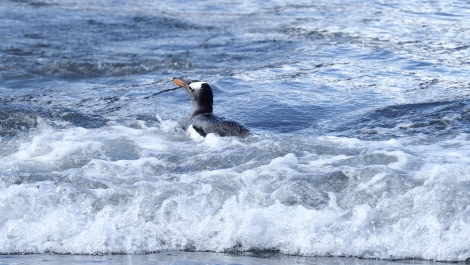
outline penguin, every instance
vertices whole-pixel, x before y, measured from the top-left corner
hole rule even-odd
[[[250,131],[243,125],[235,121],[230,120],[213,115],[213,93],[210,85],[205,82],[197,81],[198,80],[187,81],[177,78],[173,78],[173,82],[180,87],[183,88],[190,98],[192,102],[193,107],[190,119],[185,127],[186,131],[192,127],[198,134],[204,137],[208,134],[213,133],[217,134],[222,137],[227,136],[236,136],[244,138],[250,135]]]

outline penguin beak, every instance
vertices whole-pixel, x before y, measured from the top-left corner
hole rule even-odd
[[[173,78],[173,82],[177,85],[185,89],[186,91],[186,89],[190,89],[188,84],[182,80],[178,78]]]
[[[195,97],[192,92],[192,89],[187,82],[186,82],[181,79],[177,78],[173,78],[173,82],[177,85],[183,88],[184,90],[188,95],[193,103],[195,102]]]

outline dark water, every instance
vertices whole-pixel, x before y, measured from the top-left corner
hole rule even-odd
[[[470,52],[470,3],[466,1],[287,1],[283,2],[179,1],[4,1],[0,5],[0,253],[135,254],[182,250],[219,252],[272,251],[298,256],[351,256],[363,258],[465,261],[470,257],[470,124]],[[254,133],[250,138],[190,137],[182,128],[188,118],[191,103],[182,90],[153,95],[172,86],[174,76],[207,81],[215,90],[215,114],[244,122]]]

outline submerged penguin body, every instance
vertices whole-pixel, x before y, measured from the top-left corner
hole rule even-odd
[[[208,113],[199,114],[191,118],[186,127],[192,126],[194,130],[198,132],[201,136],[205,136],[210,133],[215,133],[221,136],[234,136],[245,137],[249,135],[249,130],[244,126],[234,121],[223,118],[220,118]]]
[[[191,127],[200,135],[205,137],[208,133],[214,133],[220,136],[230,136],[247,137],[249,134],[249,130],[243,125],[237,122],[224,118],[220,118],[212,114],[213,108],[213,95],[211,87],[206,82],[192,81],[184,81],[177,78],[173,78],[174,83],[183,88],[190,98],[193,104],[193,108],[189,122],[185,127],[186,130]]]

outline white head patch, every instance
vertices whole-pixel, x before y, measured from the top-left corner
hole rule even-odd
[[[193,82],[189,84],[189,87],[194,90],[200,90],[202,85],[203,84],[206,82]]]

